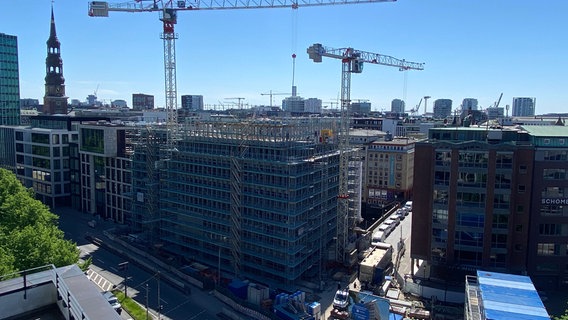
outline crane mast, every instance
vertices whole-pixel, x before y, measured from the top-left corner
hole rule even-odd
[[[337,229],[336,260],[345,264],[348,262],[346,250],[349,244],[349,238],[354,229],[355,219],[349,216],[349,158],[351,151],[349,145],[351,74],[362,72],[364,63],[368,63],[377,64],[394,67],[398,67],[400,71],[413,70],[423,70],[425,64],[421,63],[410,62],[389,56],[379,54],[356,50],[352,48],[330,48],[317,43],[306,49],[310,59],[316,62],[322,62],[322,57],[327,57],[341,60],[342,64],[341,89],[341,102],[339,142],[340,160],[339,183],[337,219]]]
[[[176,142],[178,138],[177,103],[177,90],[176,67],[175,41],[178,37],[174,30],[174,26],[177,22],[177,12],[170,8],[164,8],[161,19],[163,22],[163,32],[160,37],[163,39],[164,51],[165,92],[166,106],[166,126],[167,130],[166,149],[168,154],[177,150]]]

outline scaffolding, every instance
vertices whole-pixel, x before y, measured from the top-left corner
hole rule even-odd
[[[150,245],[157,245],[160,241],[160,227],[161,217],[160,204],[161,182],[164,173],[165,163],[167,158],[164,154],[164,146],[167,139],[165,126],[161,125],[154,124],[138,127],[133,129],[132,142],[134,149],[132,156],[132,189],[133,193],[132,202],[132,223],[134,232],[143,232],[149,237]]]
[[[166,168],[167,174],[161,191],[160,206],[162,213],[161,239],[164,244],[163,249],[191,261],[198,261],[215,267],[219,264],[221,271],[234,276],[243,276],[268,283],[293,286],[296,281],[310,277],[319,279],[322,267],[335,240],[339,166],[339,152],[333,130],[337,119],[303,118],[271,120],[265,119],[242,120],[229,117],[213,117],[207,120],[188,119],[179,131],[178,152],[171,157]]]

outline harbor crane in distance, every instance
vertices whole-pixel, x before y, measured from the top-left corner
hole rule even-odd
[[[423,98],[421,98],[418,105],[414,108],[410,109],[411,115],[416,115],[419,111],[419,109],[423,100]]]
[[[111,3],[104,1],[89,1],[88,15],[92,17],[108,17],[109,12],[160,12],[160,19],[163,23],[163,31],[160,38],[163,39],[164,53],[165,85],[165,97],[167,137],[166,150],[175,151],[178,130],[177,113],[177,93],[175,40],[179,37],[173,28],[177,22],[177,12],[182,11],[192,11],[238,9],[285,8],[297,9],[301,7],[307,7],[331,5],[371,3],[382,2],[394,2],[398,0],[344,0],[340,1],[332,0],[302,0],[236,1],[200,0],[137,0],[123,3]]]
[[[389,56],[357,50],[352,48],[332,48],[323,46],[322,44],[316,43],[308,48],[307,51],[310,59],[317,63],[322,61],[323,57],[338,59],[342,61],[341,96],[340,123],[338,137],[340,157],[339,182],[339,186],[337,216],[337,227],[336,260],[346,265],[350,265],[347,249],[349,245],[349,237],[355,226],[355,219],[349,216],[349,183],[348,179],[349,167],[349,140],[350,110],[351,73],[362,73],[364,63],[368,63],[396,67],[401,71],[414,70],[424,70],[424,64],[402,60]]]

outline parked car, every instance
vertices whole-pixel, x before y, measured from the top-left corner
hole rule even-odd
[[[346,289],[340,289],[336,291],[333,302],[333,307],[338,309],[340,310],[346,310],[349,304],[349,291]]]
[[[118,314],[121,314],[122,308],[122,307],[118,299],[112,292],[106,291],[104,292],[102,292],[103,298],[104,297]]]
[[[413,202],[411,201],[407,201],[404,206],[406,208],[408,208],[408,211],[412,211]]]

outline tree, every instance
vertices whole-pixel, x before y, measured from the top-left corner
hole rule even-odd
[[[49,208],[34,198],[33,190],[27,189],[19,182],[14,174],[4,169],[0,169],[0,276],[11,272],[24,270],[49,264],[53,264],[57,267],[76,263],[79,258],[79,252],[75,243],[64,239],[64,233],[59,229],[57,224],[58,216],[50,212]]]
[[[568,309],[566,309],[563,315],[562,315],[558,317],[555,317],[552,319],[557,320],[568,320]]]

